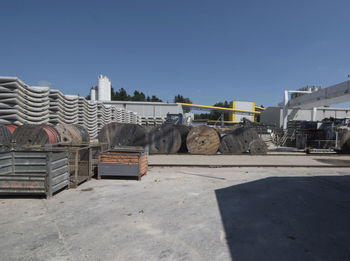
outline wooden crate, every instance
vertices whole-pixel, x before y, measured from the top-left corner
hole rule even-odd
[[[146,175],[148,166],[147,160],[147,156],[143,148],[135,147],[121,147],[111,150],[105,151],[101,153],[98,157],[98,179],[104,176],[125,177],[136,177],[139,179],[144,175]]]

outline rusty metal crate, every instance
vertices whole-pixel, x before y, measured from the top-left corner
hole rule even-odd
[[[64,150],[68,152],[70,178],[69,179],[69,188],[75,188],[82,183],[91,179],[95,175],[97,167],[97,158],[99,153],[105,148],[106,148],[106,144],[97,143],[92,145],[82,144],[54,144],[51,148]]]
[[[0,194],[5,195],[47,195],[45,196],[50,197],[56,192],[68,186],[69,181],[68,160],[68,155],[66,151],[26,150],[13,150],[5,152],[0,152]]]
[[[140,180],[142,176],[147,174],[148,163],[147,162],[147,156],[143,147],[115,147],[114,149],[102,152],[98,157],[98,179],[104,176],[115,177],[136,177]]]

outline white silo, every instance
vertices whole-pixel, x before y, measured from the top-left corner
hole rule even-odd
[[[92,101],[96,101],[97,99],[97,90],[96,86],[93,86],[90,91],[90,100]]]
[[[101,101],[110,101],[111,99],[111,83],[109,79],[106,76],[100,75],[98,77],[98,90],[97,88],[98,96],[98,100]]]

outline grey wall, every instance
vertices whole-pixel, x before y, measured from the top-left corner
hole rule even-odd
[[[117,101],[112,101],[108,102],[103,102],[104,104],[109,105],[116,105],[117,107],[132,111],[137,113],[139,116],[144,117],[158,117],[165,118],[168,112],[169,113],[174,114],[183,113],[182,106],[175,103],[171,103],[151,102],[137,102]]]

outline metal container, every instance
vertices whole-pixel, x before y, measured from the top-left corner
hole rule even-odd
[[[5,195],[45,195],[50,198],[57,191],[67,186],[69,182],[68,161],[68,156],[67,152],[61,151],[27,150],[26,150],[24,151],[16,151],[0,152],[0,194]]]
[[[147,156],[143,147],[117,147],[112,150],[105,151],[101,153],[98,158],[98,179],[104,176],[125,177],[136,177],[140,180],[141,177],[147,173]]]

